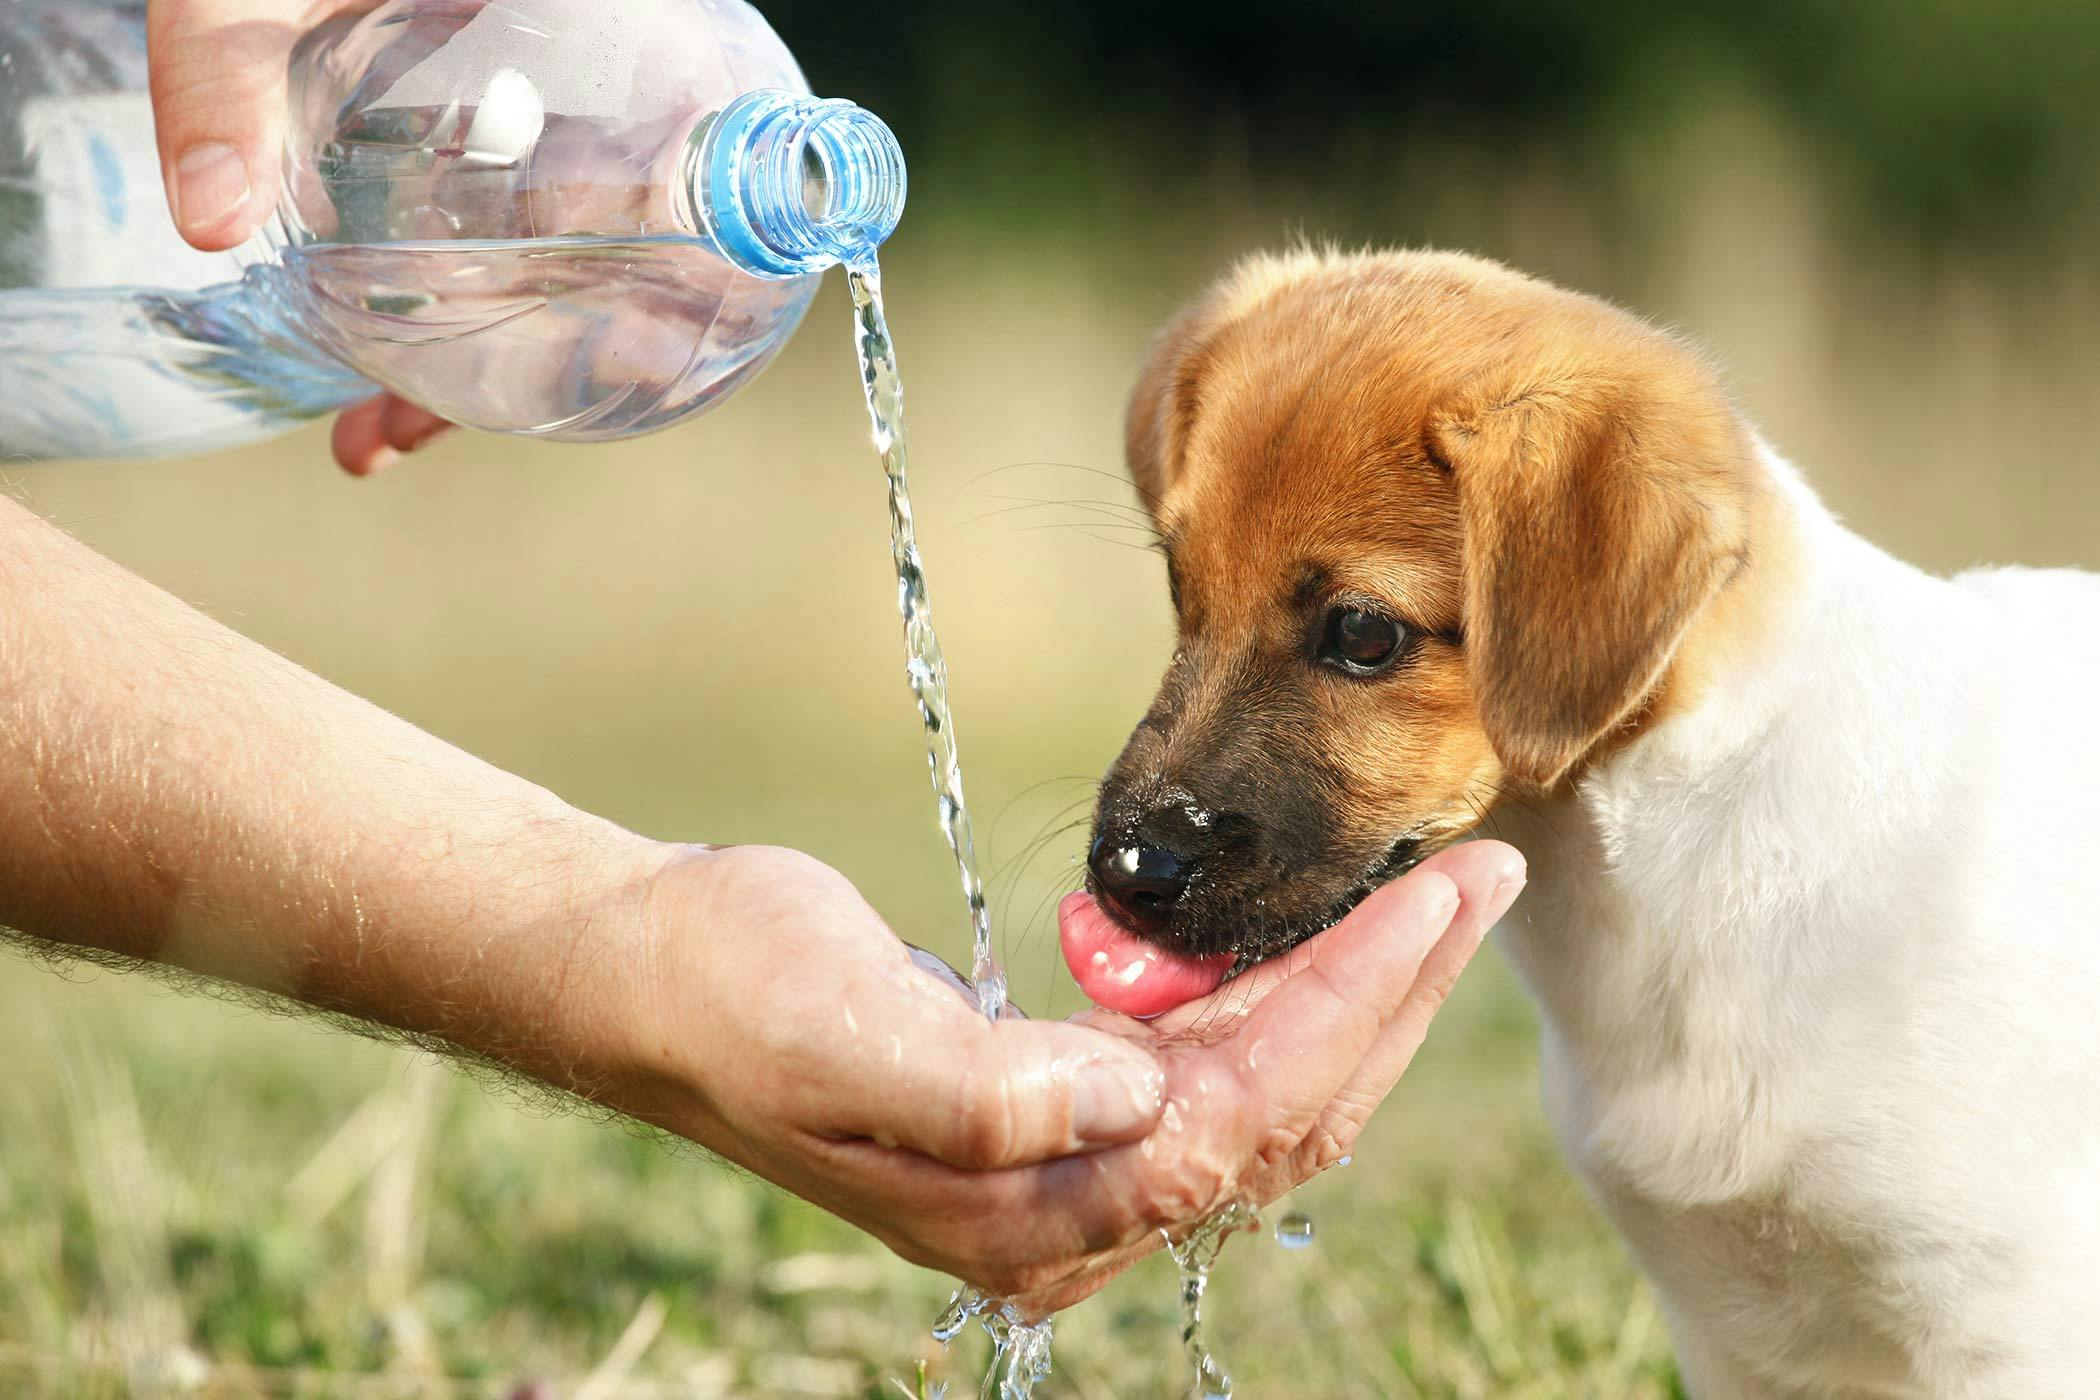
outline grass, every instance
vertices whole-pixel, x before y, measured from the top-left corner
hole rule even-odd
[[[925,1334],[949,1287],[790,1197],[618,1127],[549,1113],[391,1049],[109,975],[65,974],[0,956],[0,1394],[344,1396],[897,1395],[892,1379],[970,1394],[983,1341],[943,1358]],[[100,549],[324,674],[591,808],[663,837],[796,843],[840,866],[911,939],[959,955],[963,940],[901,677],[876,470],[849,375],[843,296],[834,284],[778,366],[709,421],[603,451],[467,439],[374,484],[332,477],[317,432],[214,460],[18,472],[12,487]],[[1462,171],[1374,173],[1329,226],[1344,234],[1472,245],[1651,310],[1713,345],[1753,414],[1865,531],[1934,568],[1994,558],[2094,564],[2100,361],[2090,267],[1943,264],[1848,225],[1823,182],[1756,116],[1719,110],[1657,145],[1651,190],[1619,190],[1608,205],[1540,170],[1467,186]],[[1148,331],[1229,254],[1294,223],[1223,179],[1216,207],[1155,211],[1168,236],[1120,228],[991,247],[966,224],[907,225],[886,279],[911,399],[922,527],[1016,995],[1038,1013],[1076,1009],[1049,936],[1048,902],[1070,883],[1090,781],[1142,709],[1170,642],[1159,568],[1118,516],[1119,405]],[[1554,1154],[1536,1106],[1529,1013],[1492,954],[1471,972],[1354,1162],[1298,1193],[1319,1234],[1306,1252],[1247,1237],[1227,1248],[1213,1295],[1216,1338],[1245,1395],[1661,1399],[1675,1384],[1654,1305]],[[1061,1320],[1055,1395],[1096,1399],[1178,1393],[1172,1272],[1157,1258]]]

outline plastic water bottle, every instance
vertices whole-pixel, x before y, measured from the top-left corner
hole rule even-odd
[[[900,151],[882,121],[851,103],[813,99],[789,51],[744,0],[395,0],[327,22],[304,36],[291,58],[289,128],[278,214],[234,254],[200,254],[180,242],[162,196],[146,89],[142,0],[0,0],[0,460],[197,452],[263,437],[385,388],[459,423],[491,431],[592,442],[648,433],[706,410],[751,378],[794,331],[827,267],[868,259],[900,219],[906,180]]]

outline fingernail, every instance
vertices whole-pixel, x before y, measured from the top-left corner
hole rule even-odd
[[[381,446],[356,464],[344,463],[345,470],[354,476],[363,477],[377,474],[395,465],[401,460],[402,454],[390,446]]]
[[[1447,925],[1455,916],[1461,901],[1460,891],[1455,883],[1447,877],[1439,876],[1439,886],[1431,897],[1431,913]]]
[[[211,143],[191,148],[176,163],[174,213],[177,224],[185,233],[201,233],[214,229],[246,206],[251,192],[245,163],[237,150],[223,143]]]
[[[1075,1137],[1085,1143],[1103,1144],[1125,1142],[1148,1128],[1161,1113],[1164,1079],[1158,1067],[1145,1063],[1117,1059],[1097,1061],[1081,1069],[1075,1079],[1073,1094],[1073,1130]]]
[[[1510,908],[1527,883],[1526,877],[1520,876],[1503,881],[1495,887],[1486,903],[1483,928],[1491,928]]]

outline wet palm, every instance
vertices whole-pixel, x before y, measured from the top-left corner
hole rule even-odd
[[[1443,853],[1371,899],[1334,930],[1149,1024],[1097,1011],[1083,1022],[985,1021],[950,985],[925,973],[844,878],[805,856],[763,847],[694,853],[673,861],[653,884],[646,907],[658,953],[656,997],[664,1095],[629,1107],[866,1228],[903,1256],[1045,1313],[1086,1297],[1177,1230],[1235,1199],[1263,1205],[1337,1161],[1414,1054],[1436,1009],[1485,932],[1520,887],[1522,862],[1509,848],[1484,841]]]

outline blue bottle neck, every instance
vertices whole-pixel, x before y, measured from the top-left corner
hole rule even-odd
[[[684,181],[694,230],[708,236],[740,269],[760,277],[784,278],[870,260],[901,219],[906,189],[905,163],[895,137],[879,118],[850,102],[818,99],[778,90],[758,90],[742,95],[698,129],[688,146]]]

